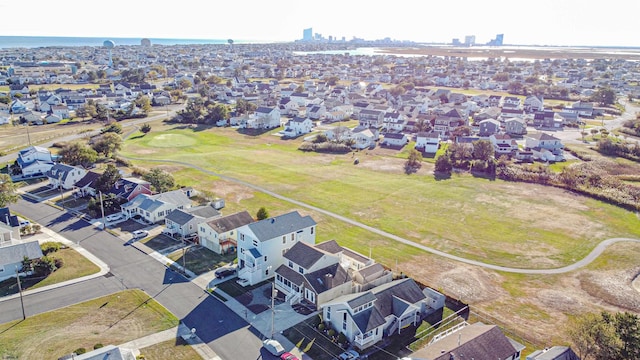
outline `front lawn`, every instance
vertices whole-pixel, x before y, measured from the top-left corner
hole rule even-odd
[[[235,254],[231,255],[220,255],[208,249],[201,246],[193,246],[188,248],[185,256],[182,248],[168,255],[168,258],[181,265],[186,261],[186,268],[197,275],[203,274],[203,273],[214,270],[233,261]],[[182,259],[184,255],[187,259]]]
[[[144,359],[161,359],[184,360],[202,360],[201,356],[185,341],[181,338],[177,338],[176,340],[170,340],[155,344],[151,346],[140,349],[140,355],[144,355]]]
[[[0,325],[0,358],[31,359],[56,359],[70,353],[79,348],[92,349],[95,344],[120,344],[177,326],[180,321],[165,308],[141,290],[127,290],[53,311],[29,317],[25,320],[13,321]]]

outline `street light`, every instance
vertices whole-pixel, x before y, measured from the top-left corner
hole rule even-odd
[[[275,298],[277,294],[277,290],[275,288],[275,278],[272,284],[271,298],[272,318],[271,334],[271,338],[272,340],[275,332],[275,327],[274,329],[275,323]]]
[[[26,317],[23,299],[23,295],[20,278],[19,272],[17,268],[16,269],[16,273],[18,289],[19,289],[20,299],[22,311],[23,319],[24,321],[26,318]]]

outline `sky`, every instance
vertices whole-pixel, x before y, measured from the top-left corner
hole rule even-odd
[[[62,36],[203,39],[226,39],[258,41],[290,41],[301,39],[303,28],[313,28],[314,33],[350,40],[354,37],[370,40],[386,38],[424,42],[451,42],[454,37],[463,41],[466,35],[476,35],[476,43],[486,43],[500,33],[504,34],[504,43],[518,45],[556,45],[627,46],[640,47],[640,32],[636,25],[640,11],[640,0],[581,1],[575,0],[538,0],[534,1],[480,0],[407,0],[384,1],[340,0],[307,1],[293,0],[244,0],[240,1],[192,0],[173,1],[127,0],[111,0],[102,2],[81,0],[31,0],[27,3],[4,0],[0,0],[0,14],[17,14],[22,6],[29,7],[19,16],[2,16],[0,34],[6,36]]]

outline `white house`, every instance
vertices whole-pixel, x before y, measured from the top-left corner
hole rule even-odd
[[[306,117],[295,117],[287,123],[283,132],[284,135],[290,137],[294,137],[305,134],[310,133],[313,127],[313,123],[310,118]]]
[[[191,207],[191,201],[184,191],[180,190],[176,190],[155,195],[143,194],[138,195],[130,201],[121,206],[121,211],[129,218],[138,215],[142,218],[152,223],[156,223],[164,220],[168,214],[177,209],[186,209]]]
[[[55,189],[62,187],[64,189],[68,190],[73,188],[76,184],[80,180],[88,173],[84,168],[58,163],[52,166],[45,174],[49,181],[50,186]]]
[[[524,104],[524,108],[525,112],[532,113],[538,111],[543,111],[544,109],[544,101],[542,97],[539,97],[534,95],[530,95],[525,99]]]
[[[275,107],[274,108],[268,107],[258,107],[255,112],[247,121],[246,127],[256,129],[270,129],[280,127],[281,114],[279,108]]]
[[[200,224],[198,230],[198,237],[201,245],[206,248],[218,254],[223,254],[228,252],[237,247],[237,229],[254,221],[253,217],[246,211],[242,211],[231,215],[216,218]]]
[[[302,216],[295,211],[286,214],[245,225],[238,229],[238,277],[247,280],[250,286],[273,277],[277,268],[283,263],[285,252],[300,240],[309,244],[315,244],[315,235],[316,222],[309,216]]]
[[[409,140],[406,134],[402,133],[385,133],[383,139],[381,143],[383,146],[396,147],[402,147],[407,144]]]
[[[39,258],[43,256],[38,240],[33,241],[0,247],[0,281],[16,276],[17,272],[22,272],[22,262],[26,256],[31,260]],[[7,227],[3,224],[0,224],[0,227]]]
[[[533,152],[533,158],[545,161],[560,161],[564,160],[563,150],[564,146],[560,139],[545,133],[526,134],[525,141],[525,147]]]
[[[375,147],[376,142],[379,138],[379,132],[374,128],[368,128],[361,126],[359,126],[351,130],[350,138],[354,140],[354,147],[361,150],[366,148]]]
[[[48,149],[36,146],[33,146],[19,151],[18,156],[17,163],[21,169],[23,177],[42,176],[54,165],[54,162],[51,153]]]
[[[441,140],[440,133],[436,132],[421,132],[416,135],[416,141],[415,148],[426,153],[436,153],[439,147],[440,141]]]
[[[492,144],[494,148],[495,154],[496,159],[501,155],[514,155],[518,149],[518,145],[515,139],[511,138],[508,134],[493,134],[489,136],[489,139]]]
[[[352,345],[361,350],[370,347],[385,337],[399,333],[407,326],[419,324],[424,317],[444,307],[445,296],[431,289],[422,290],[411,278],[394,281],[378,286],[367,291],[342,296],[322,305],[323,318],[336,332],[343,333]]]

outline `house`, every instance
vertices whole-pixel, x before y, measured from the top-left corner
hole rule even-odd
[[[307,111],[307,115],[310,119],[317,120],[323,118],[327,111],[327,110],[325,105],[314,105]]]
[[[527,356],[525,360],[580,360],[579,356],[569,347],[565,346],[554,346],[550,348],[546,348],[542,350],[537,350]]]
[[[539,111],[534,113],[534,117],[533,122],[534,127],[543,128],[562,128],[563,124],[563,119],[556,119],[554,111],[550,110],[545,110],[543,111]]]
[[[62,119],[66,119],[70,118],[70,112],[67,106],[65,105],[53,105],[50,110],[53,115],[56,115]]]
[[[406,134],[400,133],[388,133],[384,134],[383,139],[381,143],[381,145],[391,147],[400,148],[407,144],[409,140]]]
[[[514,155],[518,149],[518,145],[515,139],[513,139],[507,134],[493,134],[488,138],[492,144],[494,148],[495,154],[496,159],[501,155]]]
[[[362,350],[370,347],[385,337],[400,333],[404,327],[419,324],[424,317],[444,307],[445,296],[431,289],[422,290],[410,277],[381,285],[364,292],[344,295],[322,305],[323,318],[336,332],[343,333],[349,342],[357,348]]]
[[[378,129],[382,128],[384,124],[384,118],[385,112],[383,111],[372,109],[361,109],[357,116],[359,121],[359,126],[368,128],[370,127]]]
[[[505,96],[502,104],[503,108],[511,108],[518,109],[522,106],[520,98],[512,96]]]
[[[543,111],[544,109],[544,101],[542,96],[529,95],[524,101],[524,108],[525,112],[529,113],[533,113],[537,111]]]
[[[5,208],[0,208],[0,222],[3,223],[8,226],[13,228],[15,227],[19,227],[19,221],[17,215],[13,215],[8,207],[3,207]],[[18,234],[17,233],[19,239],[19,232]]]
[[[494,119],[488,119],[480,121],[479,126],[479,131],[478,135],[482,137],[486,137],[497,133],[500,131],[500,122]]]
[[[594,110],[593,103],[591,102],[578,101],[574,103],[573,103],[570,109],[573,111],[577,112],[579,116],[588,117],[593,117],[594,115]]]
[[[22,272],[22,262],[26,256],[30,260],[38,259],[43,256],[40,246],[38,240],[5,246],[0,247],[0,281],[16,276],[18,272]],[[7,226],[0,224],[0,228],[4,228],[6,230]]]
[[[354,140],[353,147],[361,150],[363,149],[375,147],[376,141],[379,140],[379,136],[378,131],[374,128],[367,128],[359,126],[351,130],[350,138]]]
[[[283,256],[296,242],[300,241],[315,244],[315,235],[316,222],[309,216],[301,216],[298,211],[288,213],[245,225],[237,229],[238,237],[238,277],[247,280],[250,286],[273,277],[276,269],[284,262]]]
[[[23,177],[29,177],[42,176],[54,165],[54,161],[50,151],[48,149],[36,146],[30,146],[30,147],[19,151],[18,155],[17,164],[21,168]]]
[[[63,359],[84,360],[132,360],[136,359],[136,356],[134,350],[112,345],[108,345],[77,355],[73,355],[70,357],[66,357]]]
[[[533,158],[543,161],[560,161],[564,160],[563,150],[564,146],[561,141],[561,140],[551,135],[544,133],[536,133],[534,134],[528,134],[525,138],[525,147],[533,152]]]
[[[280,127],[281,125],[280,121],[281,115],[279,108],[275,107],[265,107],[261,106],[256,109],[252,117],[249,118],[246,125],[247,128],[258,129],[270,129]]]
[[[201,245],[218,254],[224,254],[234,250],[237,246],[237,229],[254,221],[253,217],[246,211],[242,211],[237,213],[213,219],[200,224],[198,230],[198,237]]]
[[[416,141],[415,148],[423,152],[428,153],[436,153],[439,148],[441,138],[440,133],[436,132],[421,132],[416,135]]]
[[[68,165],[60,163],[55,163],[44,175],[49,179],[49,183],[52,189],[57,189],[61,188],[67,190],[68,190],[73,188],[79,180],[80,180],[85,176],[87,172],[84,168],[73,166]]]
[[[313,127],[313,123],[310,118],[306,117],[295,117],[289,121],[286,125],[283,134],[288,137],[296,137],[305,134],[310,133]]]
[[[409,358],[416,359],[441,360],[461,359],[492,360],[500,359],[503,360],[519,360],[524,346],[506,337],[502,332],[498,326],[479,323],[469,324],[464,322],[435,336],[427,346],[411,354]]]
[[[276,269],[275,282],[275,288],[285,294],[285,300],[291,304],[303,302],[317,308],[323,304],[335,298],[352,292],[352,282],[347,270],[340,265],[338,256],[323,251],[310,244],[303,242],[297,242],[283,254],[283,264]]]
[[[12,244],[16,241],[20,241],[20,231],[19,222],[17,216],[8,214],[8,207],[0,210],[7,210],[6,212],[3,212],[4,219],[0,221],[0,247]],[[4,274],[0,271],[0,277]],[[8,224],[4,222],[8,220]]]
[[[128,201],[130,201],[140,194],[152,194],[151,185],[148,181],[132,177],[118,179],[109,191],[109,193],[114,195],[116,197]],[[93,191],[95,195],[95,188]]]
[[[527,132],[527,125],[525,120],[523,119],[515,118],[505,119],[505,131],[507,134],[514,135],[525,135]]]
[[[79,190],[79,194],[81,197],[88,196],[95,196],[96,194],[94,186],[94,182],[100,177],[100,174],[93,171],[87,171],[84,177],[76,182],[75,187]]]
[[[212,206],[212,204],[182,209],[177,209],[170,212],[165,218],[165,232],[169,232],[173,236],[179,235],[182,239],[198,232],[200,224],[221,217],[221,213]]]
[[[351,134],[351,129],[348,128],[344,126],[337,126],[330,129],[326,130],[324,134],[326,135],[329,140],[334,141],[344,141],[350,138]]]
[[[10,111],[14,114],[21,114],[26,112],[27,108],[26,104],[19,99],[14,99],[10,105]]]
[[[47,124],[54,123],[58,123],[63,120],[62,119],[60,116],[53,114],[49,114],[44,119]]]
[[[184,191],[180,190],[176,190],[168,192],[152,195],[142,193],[136,196],[133,200],[121,205],[121,211],[129,218],[133,217],[137,215],[151,223],[156,223],[162,221],[173,211],[177,209],[187,209],[191,207],[191,201]]]

